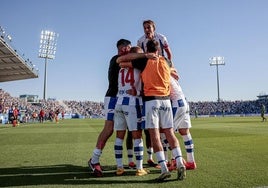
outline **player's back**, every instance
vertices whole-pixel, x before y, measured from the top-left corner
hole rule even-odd
[[[116,103],[123,104],[123,100],[126,100],[126,98],[129,98],[129,104],[135,104],[137,96],[133,96],[127,93],[127,90],[133,89],[135,88],[138,93],[141,91],[141,85],[140,72],[138,69],[128,68],[122,68],[119,70],[118,81],[118,92],[117,96],[118,98],[118,102]]]

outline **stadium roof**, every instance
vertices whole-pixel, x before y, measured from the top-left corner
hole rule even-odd
[[[0,82],[12,81],[19,80],[34,78],[38,78],[38,72],[30,62],[22,58],[4,39],[1,35],[0,40]]]

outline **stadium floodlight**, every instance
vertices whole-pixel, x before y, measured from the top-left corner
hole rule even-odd
[[[219,77],[218,66],[221,65],[225,65],[224,57],[216,56],[218,57],[214,57],[210,58],[210,66],[216,66],[217,76],[217,84],[218,100],[216,101],[220,102],[220,98],[219,83]]]
[[[4,28],[1,26],[0,27],[0,34],[2,39],[6,39],[4,38],[8,39],[9,43],[10,41],[11,43],[12,39],[11,35],[6,33]]]
[[[46,96],[47,78],[47,63],[48,59],[53,59],[55,58],[57,41],[58,36],[59,35],[54,32],[46,30],[42,30],[41,33],[40,45],[39,52],[39,58],[44,58],[45,60],[45,65],[44,82],[44,86],[43,99],[46,100]]]
[[[5,34],[5,31],[3,27],[1,25],[0,27],[0,32],[1,38],[4,38]]]

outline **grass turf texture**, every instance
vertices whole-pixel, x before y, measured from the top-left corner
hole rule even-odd
[[[104,169],[104,177],[100,178],[96,178],[90,173],[87,166],[87,162],[95,146],[98,134],[102,130],[104,121],[92,119],[78,119],[64,120],[57,124],[49,122],[42,124],[23,124],[14,128],[9,125],[0,125],[0,187],[74,187],[115,187],[119,188],[132,187],[138,188],[147,186],[164,188],[179,187],[268,187],[268,122],[262,122],[260,117],[226,117],[222,118],[202,118],[192,119],[193,128],[191,130],[195,145],[195,156],[197,164],[197,169],[192,171],[187,171],[187,178],[183,181],[176,181],[176,172],[172,172],[172,177],[163,183],[157,183],[153,180],[160,175],[160,169],[150,168],[151,174],[137,178],[135,175],[135,170],[127,170],[126,175],[117,177],[115,174],[115,163],[113,147],[115,134],[109,139],[103,152],[101,159],[101,164]],[[185,151],[181,137],[177,135],[181,144],[184,157]],[[124,164],[127,164],[126,150],[124,148]],[[146,168],[146,159],[143,164]],[[145,159],[147,158],[147,153],[145,152]]]

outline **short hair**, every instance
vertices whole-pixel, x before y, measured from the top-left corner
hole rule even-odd
[[[129,40],[125,39],[120,39],[119,41],[118,39],[116,46],[118,47],[122,45],[122,46],[126,46],[131,45],[131,42]]]
[[[143,49],[141,47],[137,46],[133,46],[132,48],[131,46],[130,53],[143,53]]]
[[[159,43],[155,40],[149,40],[146,45],[147,49],[147,52],[156,52],[158,49],[158,45]]]
[[[150,20],[147,20],[143,21],[143,26],[146,24],[152,25],[155,31],[156,28],[156,26],[154,22],[155,21]]]

